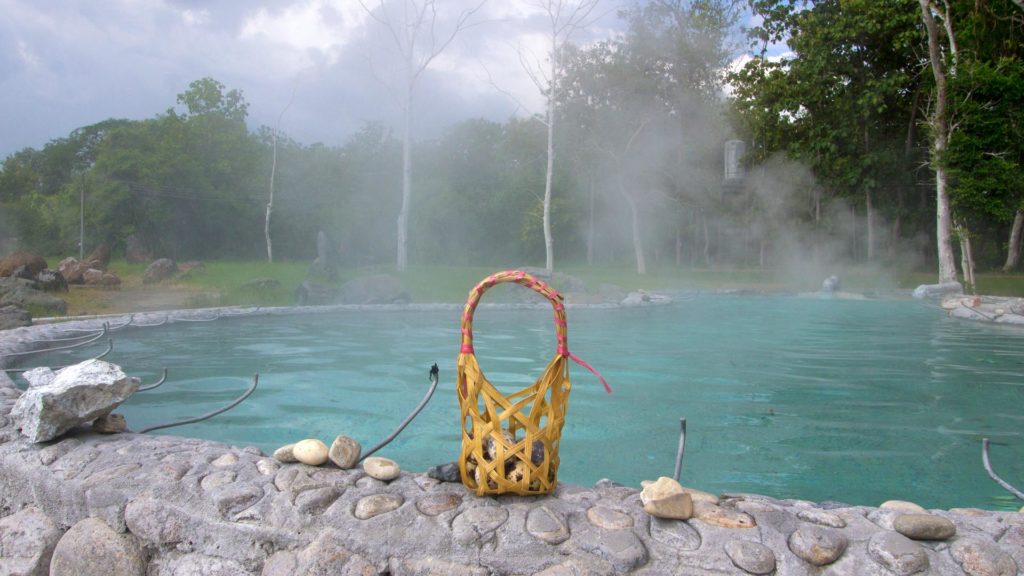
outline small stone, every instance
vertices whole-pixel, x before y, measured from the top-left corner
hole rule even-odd
[[[293,455],[297,461],[307,465],[316,466],[324,464],[328,459],[328,447],[321,441],[317,439],[305,439],[295,444],[292,449]]]
[[[912,502],[897,500],[890,500],[882,503],[879,507],[880,509],[895,510],[908,513],[923,513],[927,512],[924,508],[917,504]]]
[[[146,572],[146,561],[145,556],[137,538],[131,534],[119,534],[99,518],[87,518],[78,522],[67,531],[57,543],[50,561],[50,573],[55,575],[72,574],[79,576],[107,576],[113,574],[121,576],[143,576]]]
[[[381,457],[369,457],[363,460],[363,468],[367,475],[371,477],[385,482],[397,478],[400,474],[400,466],[394,461],[390,459]]]
[[[444,482],[449,482],[456,483],[461,482],[461,475],[459,465],[455,462],[452,462],[435,466],[427,470],[426,475],[431,478]]]
[[[946,540],[956,535],[956,526],[949,520],[940,516],[928,514],[904,514],[895,518],[893,522],[894,530],[913,540]]]
[[[275,460],[268,458],[261,458],[256,463],[257,470],[263,475],[268,476],[273,474],[280,468],[280,464]]]
[[[683,493],[683,487],[675,480],[668,477],[661,477],[653,483],[642,483],[643,488],[640,495],[641,503],[645,505],[652,500]]]
[[[120,414],[111,414],[99,417],[91,423],[93,431],[102,434],[108,434],[121,433],[128,429],[125,417]]]
[[[199,482],[203,490],[210,491],[214,489],[234,482],[236,478],[236,473],[233,471],[217,471],[206,476]]]
[[[814,525],[806,525],[792,532],[789,538],[788,543],[790,550],[799,557],[816,566],[823,566],[833,563],[843,554],[848,544],[847,538],[838,532],[834,530]]]
[[[444,512],[457,508],[462,503],[462,497],[455,494],[431,494],[419,499],[416,503],[416,508],[423,514],[429,516],[436,516]]]
[[[355,517],[359,519],[364,520],[392,511],[400,507],[404,502],[403,496],[393,494],[375,494],[361,498],[357,503],[354,512]]]
[[[211,465],[217,467],[223,467],[232,466],[238,463],[239,459],[238,456],[232,453],[226,453],[211,462]]]
[[[0,574],[9,575],[48,575],[48,567],[52,553],[62,534],[58,526],[40,510],[34,507],[30,507],[0,519]]]
[[[648,560],[647,550],[642,541],[630,530],[613,530],[602,532],[598,535],[596,552],[607,561],[611,562],[618,572],[629,572],[640,566],[644,565]]]
[[[569,528],[559,515],[542,505],[531,509],[527,516],[526,523],[527,532],[535,538],[549,544],[554,545],[560,544],[569,538],[570,534]]]
[[[835,514],[823,510],[811,509],[802,509],[797,512],[797,517],[808,522],[833,528],[844,528],[848,525],[842,518]]]
[[[951,555],[966,573],[971,576],[1015,576],[1017,572],[1016,561],[994,543],[982,541],[974,538],[958,538],[950,548]]]
[[[734,529],[744,529],[756,527],[757,524],[753,517],[744,512],[724,508],[704,502],[701,502],[694,505],[693,516],[698,519],[708,524],[720,527]]]
[[[283,446],[277,449],[273,453],[273,457],[278,461],[284,463],[291,463],[299,461],[295,458],[293,450],[296,444],[292,443]]]
[[[355,466],[358,462],[361,452],[361,445],[355,440],[347,436],[340,435],[335,438],[330,447],[328,457],[335,465],[342,469],[349,469]]]
[[[920,545],[899,533],[885,530],[875,533],[868,542],[868,553],[871,558],[898,576],[906,576],[929,569],[929,561],[925,551]]]
[[[692,517],[693,511],[693,504],[690,493],[678,493],[663,497],[649,500],[646,504],[643,505],[643,510],[648,514],[658,518],[682,520],[687,520]]]
[[[734,565],[750,574],[761,575],[773,573],[776,566],[776,559],[773,551],[761,543],[743,540],[731,540],[725,544],[725,552]]]
[[[598,505],[587,509],[587,519],[593,525],[602,528],[611,530],[624,529],[634,526],[634,519],[629,515],[617,510],[603,506]]]

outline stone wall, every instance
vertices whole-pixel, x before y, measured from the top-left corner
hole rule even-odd
[[[1024,574],[1024,513],[963,509],[925,511],[909,503],[890,502],[879,508],[778,499],[752,494],[709,495],[693,491],[694,517],[686,521],[652,518],[642,510],[639,488],[602,481],[592,488],[563,484],[549,497],[477,497],[461,486],[407,471],[388,483],[369,477],[363,471],[280,463],[256,449],[194,439],[126,433],[104,436],[81,430],[53,443],[33,444],[23,438],[8,413],[20,393],[6,377],[0,379],[0,574],[253,575],[281,576],[294,574],[443,575],[779,574],[788,575]],[[0,352],[39,345],[28,328],[0,333]]]

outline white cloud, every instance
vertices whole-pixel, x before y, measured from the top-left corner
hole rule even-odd
[[[266,40],[277,46],[300,54],[310,51],[319,52],[329,66],[337,62],[341,49],[360,33],[367,15],[358,3],[344,0],[307,0],[280,10],[261,8],[243,23],[239,37],[246,40]],[[307,67],[313,65],[314,60],[308,56],[291,59],[296,66]]]

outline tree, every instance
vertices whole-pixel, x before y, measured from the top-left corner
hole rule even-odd
[[[545,270],[550,275],[553,271],[553,260],[554,254],[551,221],[552,188],[555,166],[555,124],[558,104],[562,94],[561,80],[564,73],[562,57],[573,35],[593,23],[595,11],[601,0],[538,0],[537,5],[544,11],[547,21],[546,38],[547,44],[546,65],[535,55],[520,49],[519,54],[521,64],[537,88],[546,97],[544,121],[547,131],[547,154],[543,203],[543,230],[545,249]]]
[[[955,59],[955,39],[949,6],[942,0],[919,0],[923,22],[927,31],[929,59],[935,83],[934,106],[930,120],[932,135],[931,157],[936,183],[936,210],[939,283],[955,282],[957,277],[952,245],[952,226],[948,174],[943,156],[948,146],[950,129],[948,114],[948,59]],[[944,55],[944,47],[936,20],[940,3],[945,9],[945,22],[949,51]]]
[[[402,60],[403,74],[400,102],[403,113],[402,142],[402,200],[397,222],[397,270],[404,273],[408,262],[407,238],[408,234],[408,218],[411,207],[412,185],[412,146],[413,106],[415,91],[420,78],[430,65],[449,45],[460,32],[472,24],[472,17],[488,0],[482,0],[474,6],[460,13],[448,34],[439,34],[436,0],[398,0],[399,9],[394,11],[389,10],[385,0],[379,0],[375,9],[371,9],[363,0],[358,1],[369,16],[386,28]]]

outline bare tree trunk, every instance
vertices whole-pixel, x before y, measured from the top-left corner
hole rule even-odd
[[[408,212],[411,199],[412,157],[412,82],[410,82],[406,98],[403,128],[402,161],[402,201],[400,210],[397,220],[397,258],[396,267],[398,272],[405,272],[408,264],[407,246],[408,230]]]
[[[631,211],[632,237],[638,275],[646,275],[646,264],[640,229],[638,210],[636,201],[626,190],[624,186],[620,180],[619,185],[619,192],[627,202]]]
[[[1010,272],[1018,266],[1020,259],[1020,255],[1022,231],[1024,228],[1024,210],[1018,209],[1015,214],[1009,241],[1007,258],[1003,268],[1003,272]]]
[[[762,270],[765,268],[766,256],[767,238],[763,237],[760,240],[759,262],[759,266]]]
[[[959,238],[961,253],[961,266],[965,287],[968,292],[974,293],[976,288],[975,279],[975,270],[970,240],[970,234],[968,229],[958,222],[955,229]]]
[[[547,112],[547,155],[544,198],[543,203],[543,230],[545,245],[545,269],[549,276],[553,270],[553,240],[551,231],[550,214],[554,161],[554,127],[555,113],[554,74],[556,70],[554,47],[552,50],[552,88],[548,95]]]
[[[866,193],[866,256],[868,262],[873,262],[875,258],[874,218],[875,217],[872,200],[872,194],[869,189]]]
[[[930,0],[919,0],[922,11],[922,18],[928,33],[929,56],[936,85],[936,104],[931,121],[933,132],[932,163],[935,171],[936,183],[937,251],[940,283],[955,282],[957,278],[951,238],[952,234],[952,224],[948,186],[948,174],[940,161],[947,147],[949,135],[949,121],[947,115],[947,83],[946,72],[941,53],[938,28],[932,13],[932,4]]]
[[[710,255],[710,238],[706,215],[702,210],[701,215],[701,221],[703,229],[704,244],[703,249],[704,261],[707,268],[711,268]]]
[[[675,239],[675,264],[677,268],[681,267],[682,261],[682,250],[683,246],[682,239],[682,233],[679,227],[677,227]]]
[[[274,186],[276,169],[277,151],[277,136],[276,131],[273,137],[272,168],[270,178],[268,201],[266,205],[265,220],[265,228],[264,228],[268,262],[273,264],[271,233],[270,235],[271,216],[273,208]]]
[[[588,265],[593,265],[594,253],[595,214],[595,186],[592,172],[589,178],[589,213],[587,237],[587,261]]]

